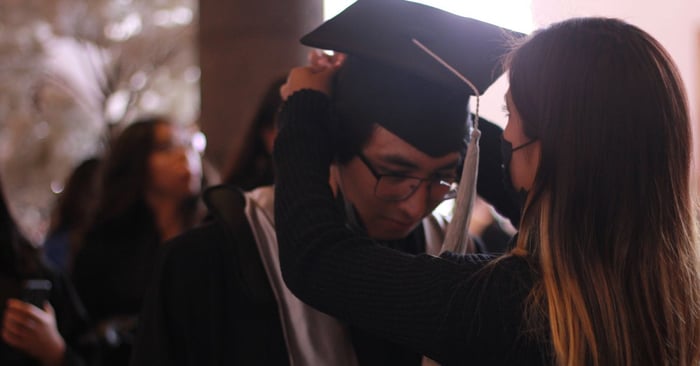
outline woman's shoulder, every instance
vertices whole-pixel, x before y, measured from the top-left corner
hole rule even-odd
[[[507,307],[520,306],[527,297],[535,282],[536,273],[527,257],[509,254],[497,256],[482,254],[476,254],[456,255],[443,253],[442,258],[462,266],[464,275],[459,281],[463,290],[461,292],[465,297],[464,301],[470,303],[477,297],[480,303],[485,304],[489,303],[496,304],[500,307]]]
[[[531,260],[525,256],[512,254],[505,254],[500,256],[495,259],[494,265],[500,268],[505,271],[515,271],[523,273],[533,273],[533,265]]]
[[[505,254],[494,259],[483,269],[489,274],[493,281],[501,287],[507,288],[508,291],[515,291],[519,293],[523,296],[527,294],[534,284],[536,273],[530,260],[525,256],[510,254]]]

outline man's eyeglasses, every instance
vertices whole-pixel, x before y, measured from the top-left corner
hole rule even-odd
[[[357,155],[377,180],[374,189],[375,196],[386,201],[401,201],[406,199],[416,192],[423,182],[427,182],[429,194],[434,198],[440,201],[456,197],[458,184],[453,179],[451,180],[435,176],[428,178],[423,178],[394,174],[380,174],[376,170],[364,155],[361,153]]]

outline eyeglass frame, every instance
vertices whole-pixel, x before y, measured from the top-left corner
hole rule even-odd
[[[440,201],[451,199],[456,197],[458,184],[455,178],[455,181],[451,183],[436,176],[424,178],[398,174],[383,174],[379,173],[366,156],[361,152],[357,154],[360,161],[365,165],[376,180],[374,191],[375,197],[388,202],[398,202],[403,201],[411,197],[420,187],[425,182],[427,182],[429,192],[433,184],[437,182],[440,186],[449,188],[444,196],[440,198]],[[389,177],[403,179],[408,179],[417,180],[418,182],[412,190],[399,198],[393,198],[383,197],[378,194],[378,187],[383,177]]]

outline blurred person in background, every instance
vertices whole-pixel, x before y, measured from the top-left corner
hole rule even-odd
[[[126,365],[129,358],[138,316],[156,261],[158,251],[163,243],[199,222],[198,198],[202,187],[202,170],[199,152],[193,147],[191,131],[174,124],[163,116],[136,121],[117,136],[104,162],[100,198],[94,221],[87,232],[83,246],[76,258],[73,276],[76,287],[94,322],[95,331],[101,340],[102,365]]]
[[[2,316],[0,346],[0,364],[4,366],[73,366],[82,365],[89,360],[89,343],[83,341],[89,327],[87,314],[70,282],[65,276],[45,262],[38,248],[34,247],[22,234],[11,215],[0,183],[0,315]],[[30,283],[39,284],[41,288],[34,286],[32,295],[28,289]]]
[[[256,198],[255,204],[271,204],[273,173],[271,154],[277,127],[277,113],[282,103],[279,90],[287,76],[274,78],[268,85],[260,101],[249,132],[243,142],[245,146],[237,153],[224,177],[222,185],[208,189],[203,196],[209,212],[209,218],[205,224],[189,230],[167,243],[155,274],[153,285],[145,300],[139,332],[131,364],[135,366],[178,365],[283,365],[289,363],[276,297],[270,284],[253,234],[244,214],[245,202],[235,200],[243,197],[242,191]],[[228,206],[230,193],[238,205]]]

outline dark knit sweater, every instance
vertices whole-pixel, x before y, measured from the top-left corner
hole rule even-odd
[[[523,320],[525,300],[533,283],[533,275],[526,261],[516,257],[503,258],[491,264],[491,258],[477,255],[462,257],[448,256],[438,258],[427,255],[411,255],[377,245],[374,241],[348,230],[328,184],[328,173],[332,155],[332,146],[328,131],[330,107],[329,98],[318,92],[303,90],[292,95],[282,108],[281,127],[275,146],[276,173],[275,214],[283,275],[288,287],[302,300],[322,311],[363,329],[404,345],[445,365],[539,365],[551,363],[544,355],[542,344],[529,332]]]

